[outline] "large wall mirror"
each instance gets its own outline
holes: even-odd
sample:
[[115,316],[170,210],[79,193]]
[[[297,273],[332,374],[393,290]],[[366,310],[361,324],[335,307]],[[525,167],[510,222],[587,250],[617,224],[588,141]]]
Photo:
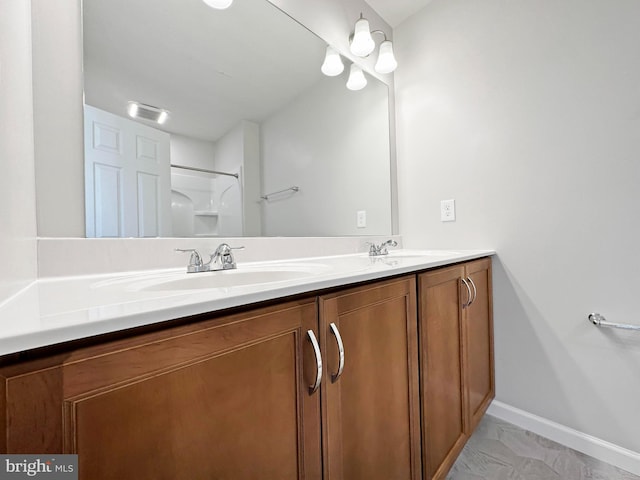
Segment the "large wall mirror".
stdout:
[[[349,63],[340,77],[325,77],[320,70],[326,46],[325,42],[266,0],[237,0],[226,10],[212,9],[201,0],[83,0],[86,231],[88,237],[225,236],[322,236],[391,234],[391,203],[389,105],[387,85],[369,75],[366,88],[352,92],[345,87]],[[155,119],[165,116],[161,125]]]

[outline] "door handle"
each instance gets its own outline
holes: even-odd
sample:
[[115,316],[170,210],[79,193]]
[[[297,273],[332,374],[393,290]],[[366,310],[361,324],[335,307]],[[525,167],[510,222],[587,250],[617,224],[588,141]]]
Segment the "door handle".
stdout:
[[313,330],[308,330],[307,333],[308,338],[311,343],[313,348],[316,361],[316,377],[315,381],[313,385],[309,386],[309,393],[311,394],[315,393],[318,389],[321,383],[322,375],[322,371],[323,367],[321,354],[318,342]]
[[469,284],[465,278],[461,278],[461,280],[464,284],[467,290],[468,295],[467,300],[467,301],[463,303],[462,308],[466,308],[471,304],[472,300],[472,296],[471,289]]
[[473,297],[469,304],[466,306],[469,306],[474,303],[477,297],[477,290],[475,284],[471,278],[472,277],[467,277],[467,278],[471,285],[473,289]]
[[344,347],[342,339],[338,329],[334,322],[330,324],[330,329],[336,340],[339,352],[339,362],[338,371],[334,374],[331,375],[332,382],[336,382],[342,374],[344,367]]

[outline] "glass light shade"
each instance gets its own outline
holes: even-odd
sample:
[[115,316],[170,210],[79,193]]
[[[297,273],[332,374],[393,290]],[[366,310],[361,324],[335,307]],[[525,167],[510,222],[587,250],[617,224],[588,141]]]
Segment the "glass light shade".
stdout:
[[366,19],[362,18],[356,22],[353,37],[350,45],[350,49],[353,54],[360,57],[365,57],[371,53],[375,48],[375,43],[371,35],[369,23]]
[[350,90],[354,90],[354,91],[363,89],[367,85],[367,81],[365,76],[362,70],[358,65],[352,64],[350,68],[350,74],[346,84],[346,87]]
[[374,68],[376,72],[383,74],[391,73],[396,69],[398,65],[393,53],[392,41],[386,40],[381,43],[378,58]]
[[338,52],[331,46],[327,46],[325,58],[321,68],[322,73],[328,76],[336,76],[342,73],[344,69],[344,65]]
[[231,6],[233,0],[203,0],[205,4],[206,4],[211,7],[217,9],[225,9]]

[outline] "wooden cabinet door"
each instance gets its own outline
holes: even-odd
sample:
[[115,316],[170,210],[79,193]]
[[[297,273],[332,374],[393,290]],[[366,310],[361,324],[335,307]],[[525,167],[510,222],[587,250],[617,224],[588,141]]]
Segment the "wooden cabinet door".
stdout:
[[464,274],[464,266],[455,266],[431,271],[419,275],[419,299],[420,361],[423,422],[423,466],[426,479],[444,479],[466,442],[466,410],[463,367],[462,322],[462,304],[468,300],[466,291],[461,291],[461,279]]
[[[321,343],[327,368],[323,380],[323,442],[325,479],[332,480],[417,480],[420,476],[420,436],[415,285],[415,276],[372,284],[321,297],[319,301]],[[340,366],[338,337],[344,348],[344,369],[336,379]]]
[[475,429],[495,395],[494,372],[492,303],[491,264],[490,257],[467,263],[465,273],[474,291],[473,302],[465,309],[464,322],[465,354],[465,381],[467,394],[469,419],[467,432],[471,434]]
[[[320,392],[309,393],[317,370],[313,350],[307,339],[308,329],[318,333],[316,302],[307,300],[230,316],[170,330],[66,355],[59,365],[29,373],[8,370],[0,371],[5,377],[4,387],[8,401],[8,449],[11,453],[41,451],[44,437],[49,451],[79,454],[79,478],[87,480],[118,479],[273,479],[321,479]],[[32,397],[32,393],[44,390],[46,395]]]

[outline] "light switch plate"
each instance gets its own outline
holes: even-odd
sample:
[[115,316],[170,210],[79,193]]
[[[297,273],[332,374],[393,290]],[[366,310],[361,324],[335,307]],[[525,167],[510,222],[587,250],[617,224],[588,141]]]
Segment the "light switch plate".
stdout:
[[441,221],[446,222],[455,221],[455,202],[454,198],[449,200],[441,200]]
[[364,210],[360,210],[362,211],[357,211],[357,228],[366,228],[366,211]]

